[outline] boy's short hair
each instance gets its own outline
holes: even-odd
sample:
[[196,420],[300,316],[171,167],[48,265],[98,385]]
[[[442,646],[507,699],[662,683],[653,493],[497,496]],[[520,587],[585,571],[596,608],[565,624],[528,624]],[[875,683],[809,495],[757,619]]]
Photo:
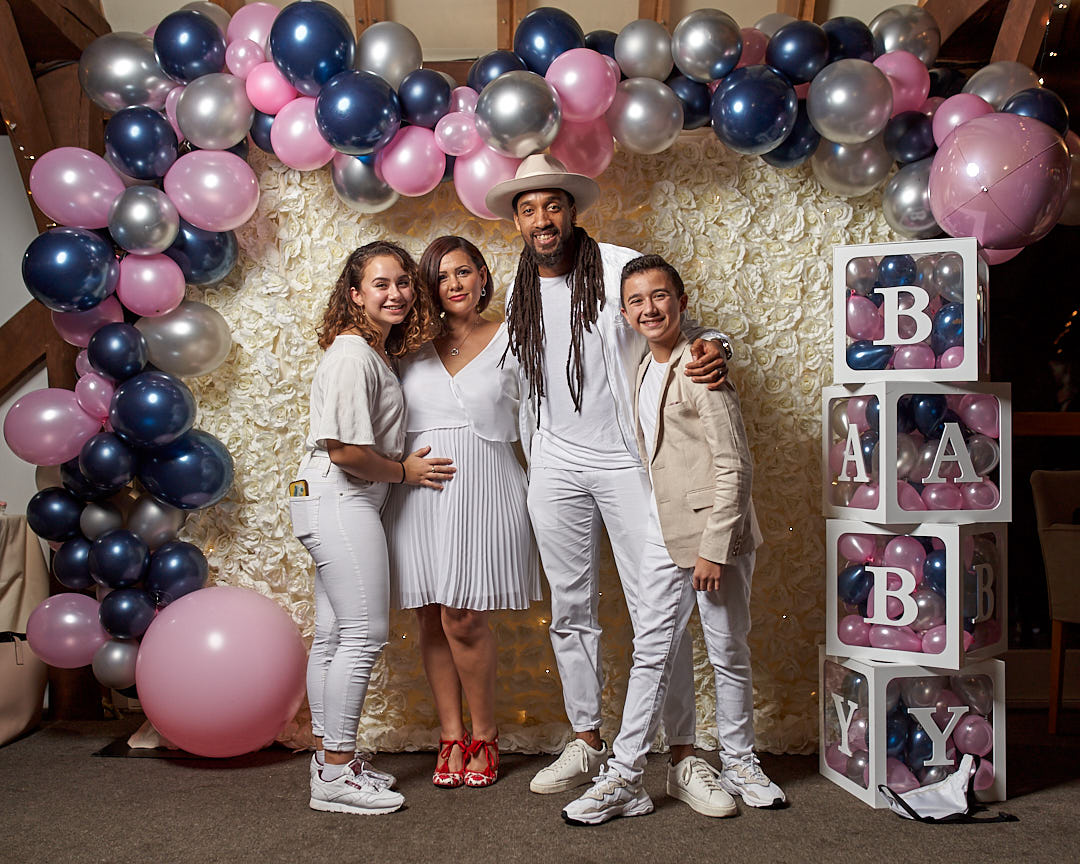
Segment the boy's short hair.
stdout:
[[683,280],[677,270],[660,255],[650,254],[637,257],[626,263],[621,271],[620,292],[622,305],[626,305],[623,299],[623,289],[628,278],[639,273],[657,270],[665,274],[675,289],[678,297],[684,295],[685,291]]

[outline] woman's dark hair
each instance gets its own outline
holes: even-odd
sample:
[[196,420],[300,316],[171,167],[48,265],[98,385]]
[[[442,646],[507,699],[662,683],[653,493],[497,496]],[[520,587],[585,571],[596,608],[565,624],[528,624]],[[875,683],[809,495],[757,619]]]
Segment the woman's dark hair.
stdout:
[[444,235],[432,241],[424,251],[419,264],[420,282],[434,309],[441,310],[441,301],[439,295],[439,272],[442,259],[449,253],[459,250],[464,252],[470,259],[478,271],[483,270],[487,277],[486,292],[480,299],[476,307],[478,313],[482,313],[487,307],[493,295],[493,288],[491,272],[480,250],[470,241],[462,237],[454,235]]

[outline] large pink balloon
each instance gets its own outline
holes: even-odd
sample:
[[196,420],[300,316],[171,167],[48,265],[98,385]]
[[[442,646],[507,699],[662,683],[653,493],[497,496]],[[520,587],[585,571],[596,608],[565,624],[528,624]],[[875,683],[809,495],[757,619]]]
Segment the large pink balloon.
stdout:
[[273,62],[262,62],[250,70],[245,81],[246,94],[253,107],[266,114],[276,115],[288,104],[298,96],[298,92],[281,73]]
[[327,164],[336,152],[319,132],[315,117],[316,98],[301,97],[291,101],[280,110],[272,123],[270,132],[271,144],[275,154],[282,163],[292,168],[304,171],[317,169]]
[[50,597],[40,603],[29,616],[26,627],[27,639],[31,649],[43,662],[58,668],[79,668],[90,664],[98,648],[110,638],[99,622],[99,602],[87,595],[76,593],[61,593]]
[[614,141],[605,117],[601,116],[590,121],[579,123],[563,120],[556,138],[550,147],[551,154],[561,161],[570,172],[583,174],[590,177],[597,177],[608,167],[614,155]]
[[1000,407],[997,397],[985,394],[965,394],[960,400],[957,412],[964,423],[974,430],[995,439],[1000,436]]
[[876,509],[879,501],[879,493],[878,484],[874,483],[864,483],[859,485],[852,497],[849,506],[861,509]]
[[183,272],[174,260],[162,254],[144,256],[128,255],[120,263],[120,274],[115,294],[125,307],[140,316],[153,317],[165,314],[176,308],[185,297],[185,284]]
[[442,180],[446,166],[445,155],[436,143],[434,132],[430,129],[418,126],[408,126],[400,129],[388,145],[381,149],[376,156],[376,168],[389,186],[400,194],[409,197],[418,197],[426,194],[436,188]]
[[164,104],[166,116],[173,130],[177,137],[178,141],[183,141],[185,137],[178,124],[176,113],[176,107],[180,97],[183,93],[185,89],[185,85],[181,85],[173,88],[167,95]]
[[958,510],[963,509],[963,497],[961,491],[956,485],[949,483],[935,483],[924,486],[921,496],[927,510],[937,511],[944,510]]
[[253,751],[270,744],[296,712],[304,696],[306,650],[293,620],[276,602],[247,589],[226,586],[205,588],[186,595],[162,609],[143,637],[136,666],[136,684],[146,717],[167,738],[189,752],[208,757],[229,757]]
[[1001,499],[1000,492],[996,484],[986,478],[978,482],[957,484],[963,500],[963,509],[976,510],[989,510],[997,507]]
[[989,249],[985,248],[981,249],[979,254],[988,264],[992,266],[1006,262],[1014,258],[1022,252],[1024,247],[1019,247],[1014,249]]
[[17,400],[8,411],[3,424],[4,437],[11,451],[21,459],[36,465],[57,465],[77,456],[84,442],[100,430],[101,422],[88,414],[80,407],[75,393],[71,390],[56,388],[45,388],[28,393]]
[[922,583],[923,577],[923,569],[926,558],[926,553],[922,544],[915,537],[904,535],[893,538],[886,544],[882,558],[885,564],[901,568],[910,572],[915,576],[916,584]]
[[930,89],[930,78],[928,69],[922,61],[912,53],[902,50],[897,50],[879,56],[872,64],[885,74],[889,81],[893,94],[893,116],[906,111],[918,110],[926,100]]
[[854,339],[861,340],[882,340],[884,333],[884,324],[881,310],[869,298],[853,293],[848,296],[846,303],[846,327],[847,335]]
[[916,652],[922,652],[922,639],[908,626],[899,627],[887,625],[872,625],[870,629],[870,642],[873,647],[883,649]]
[[236,78],[245,79],[256,66],[265,61],[265,55],[262,47],[251,40],[242,39],[229,44],[226,53],[226,66]]
[[601,117],[613,102],[620,77],[610,68],[603,54],[587,48],[575,48],[560,54],[548,68],[545,78],[558,95],[564,120],[582,123]]
[[475,119],[473,114],[461,111],[454,111],[448,113],[441,118],[435,126],[434,133],[436,145],[447,155],[455,156],[464,156],[482,146],[482,142],[476,130]]
[[846,533],[839,538],[837,549],[839,554],[849,562],[859,564],[872,562],[875,558],[876,552],[876,543],[874,535],[851,533]]
[[860,615],[854,614],[845,616],[837,622],[837,634],[840,641],[845,644],[866,647],[870,646],[870,627]]
[[273,22],[280,10],[273,4],[262,2],[255,2],[240,7],[232,16],[226,29],[226,39],[229,44],[242,40],[250,40],[261,47],[265,47]]
[[921,497],[918,491],[906,481],[900,480],[897,484],[897,501],[901,509],[908,511],[919,511],[926,510],[927,506]]
[[116,386],[107,378],[96,372],[91,372],[84,375],[76,382],[74,390],[79,406],[88,414],[103,423],[108,419],[111,402]]
[[30,172],[29,185],[34,201],[44,214],[60,225],[93,229],[107,227],[110,207],[125,187],[120,177],[102,156],[78,147],[60,147],[48,151],[38,158]]
[[921,343],[898,346],[893,357],[893,368],[898,369],[934,369],[937,361],[935,354],[929,345]]
[[458,197],[468,210],[478,217],[493,220],[499,218],[486,207],[485,200],[488,191],[497,183],[513,179],[521,160],[501,154],[485,146],[464,157],[457,158],[454,165],[454,184]]
[[450,106],[451,112],[474,113],[479,94],[469,86],[459,86],[452,90]]
[[936,654],[943,653],[948,644],[948,630],[947,625],[942,624],[927,629],[922,635],[922,652],[930,654]]
[[936,362],[937,368],[946,369],[959,367],[962,363],[964,359],[964,351],[963,346],[953,346],[948,348],[938,357]]
[[218,232],[236,229],[247,222],[257,207],[259,198],[258,182],[253,170],[241,157],[226,151],[196,150],[181,156],[164,176],[164,190],[176,207],[179,215],[198,228]]
[[[96,306],[81,312],[51,312],[52,322],[60,336],[68,343],[80,347],[86,347],[93,333],[106,324],[123,321],[123,310],[119,301],[115,295],[110,295]],[[124,265],[121,261],[121,273]]]
[[993,727],[985,718],[977,714],[968,713],[964,715],[955,728],[952,737],[957,749],[962,753],[972,753],[981,757],[986,755],[993,749]]
[[932,128],[934,139],[938,147],[942,146],[945,140],[958,126],[975,117],[993,113],[993,106],[976,94],[968,93],[960,93],[949,97],[941,104],[933,115]]

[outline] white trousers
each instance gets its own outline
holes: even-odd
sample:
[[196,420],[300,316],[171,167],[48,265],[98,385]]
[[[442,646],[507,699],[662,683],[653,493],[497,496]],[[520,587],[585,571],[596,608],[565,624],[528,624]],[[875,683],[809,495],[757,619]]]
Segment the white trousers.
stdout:
[[303,543],[315,561],[315,629],[307,670],[307,690],[314,736],[323,738],[326,750],[353,752],[371,671],[387,642],[389,623],[389,573],[386,539],[379,514],[387,492],[387,484],[359,480],[331,463],[328,457],[318,455],[309,461],[299,475],[309,483],[309,496],[289,499],[294,535]]
[[[566,713],[574,732],[597,730],[601,725],[601,695],[603,686],[598,615],[598,557],[601,523],[607,531],[635,634],[653,613],[648,603],[641,603],[639,581],[652,490],[644,468],[580,471],[545,468],[533,465],[529,478],[528,507],[541,559],[551,591],[552,617],[550,633],[562,685]],[[695,737],[695,710],[691,646],[688,638],[675,645],[663,717],[670,744],[692,744]],[[644,706],[633,710],[650,711]]]

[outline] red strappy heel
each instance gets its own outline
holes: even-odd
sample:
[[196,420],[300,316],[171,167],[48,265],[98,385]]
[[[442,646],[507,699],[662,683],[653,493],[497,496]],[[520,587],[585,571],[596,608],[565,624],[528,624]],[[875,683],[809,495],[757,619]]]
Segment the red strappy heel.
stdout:
[[[468,732],[460,739],[440,740],[439,760],[433,774],[432,781],[435,786],[441,788],[456,788],[462,786],[465,781],[464,766],[467,761],[472,743]],[[455,748],[461,749],[463,756],[462,769],[458,771],[449,771],[449,760]]]
[[466,754],[466,765],[471,757],[479,755],[482,750],[486,758],[486,766],[481,770],[464,770],[464,784],[470,787],[479,788],[490,786],[498,780],[499,760],[498,733],[493,740],[487,741],[479,739],[473,739]]

